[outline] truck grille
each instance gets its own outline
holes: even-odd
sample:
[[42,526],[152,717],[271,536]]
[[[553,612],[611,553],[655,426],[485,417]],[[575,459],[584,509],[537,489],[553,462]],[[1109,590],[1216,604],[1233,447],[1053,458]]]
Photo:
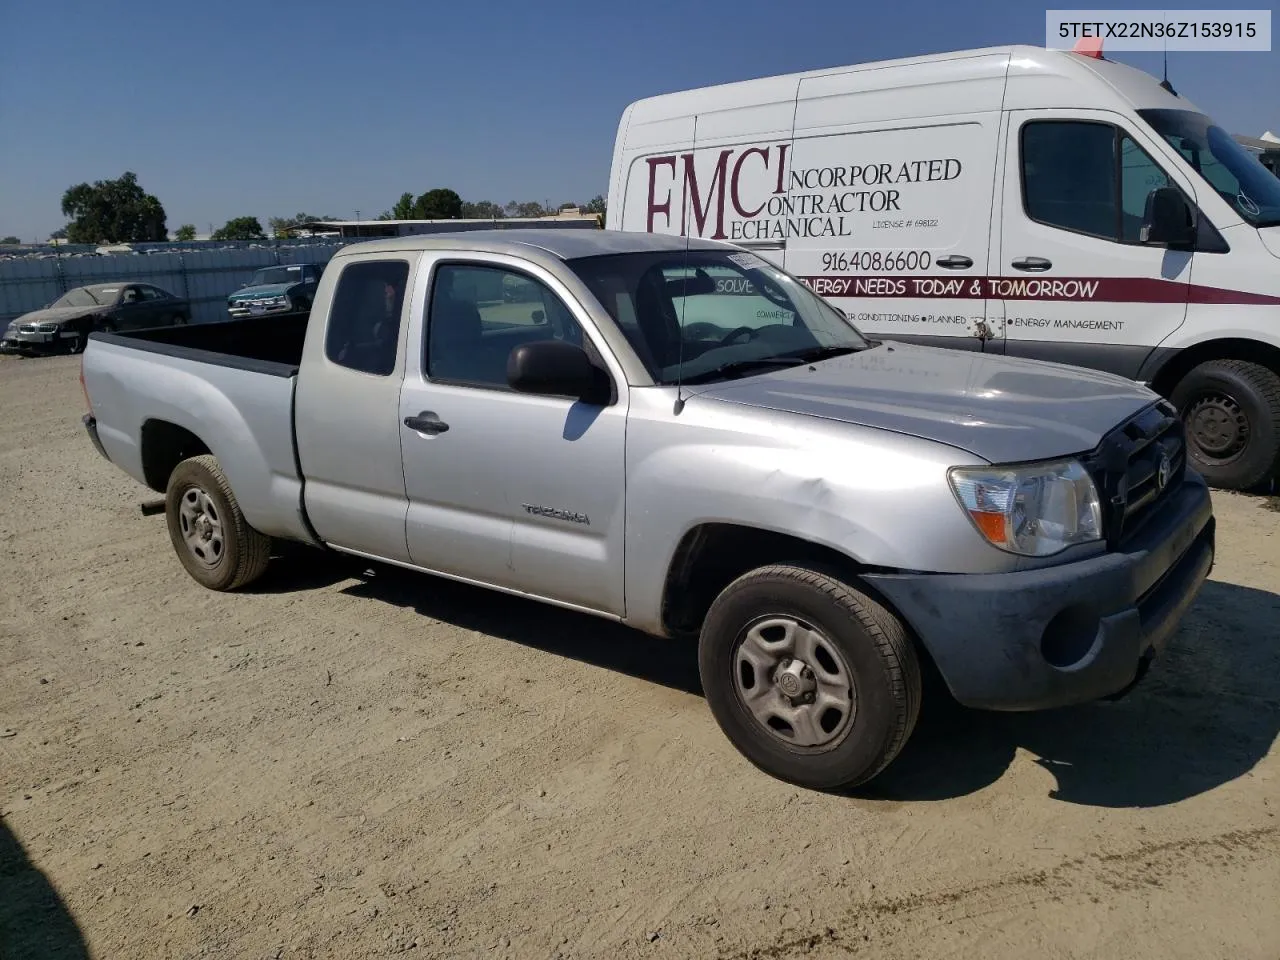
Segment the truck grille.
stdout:
[[1114,549],[1127,543],[1157,510],[1161,503],[1182,481],[1186,469],[1185,430],[1175,409],[1165,400],[1139,413],[1107,434],[1097,448],[1083,461],[1098,489],[1103,511],[1104,534],[1109,548]]

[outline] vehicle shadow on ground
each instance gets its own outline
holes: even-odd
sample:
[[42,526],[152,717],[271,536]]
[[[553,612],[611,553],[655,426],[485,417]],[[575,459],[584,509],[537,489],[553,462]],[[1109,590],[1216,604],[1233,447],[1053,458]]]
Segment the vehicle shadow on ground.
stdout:
[[[1121,700],[1047,712],[1014,714],[967,710],[951,702],[936,676],[928,686],[921,718],[904,751],[889,768],[855,795],[864,800],[935,801],[965,796],[993,784],[1003,776],[1021,747],[1058,780],[1052,796],[1065,802],[1106,807],[1149,807],[1179,802],[1245,775],[1267,754],[1280,731],[1280,595],[1209,580],[1172,643],[1141,684]],[[343,592],[408,607],[439,621],[700,695],[695,645],[656,639],[612,623],[539,603],[381,565],[372,569],[364,562],[308,550],[277,565],[254,589],[269,593],[322,588],[351,577],[356,579]]]
[[388,566],[304,548],[302,552],[289,550],[250,591],[257,592],[288,592],[325,587],[350,577],[358,581],[342,589],[344,593],[415,609],[419,614],[449,624],[698,695],[702,693],[697,667],[696,650],[691,644],[653,638],[604,619],[565,610],[547,604]]
[[41,958],[45,960],[87,960],[90,955],[79,927],[53,884],[29,859],[23,847],[4,820],[0,817],[0,958]]

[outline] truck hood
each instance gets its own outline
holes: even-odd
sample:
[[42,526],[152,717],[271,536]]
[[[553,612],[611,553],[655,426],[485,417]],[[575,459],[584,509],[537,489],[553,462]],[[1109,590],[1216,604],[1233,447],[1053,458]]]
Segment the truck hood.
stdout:
[[106,313],[111,308],[100,306],[47,308],[30,312],[19,317],[10,323],[17,325],[46,322],[63,322],[89,316]]
[[695,389],[696,395],[732,403],[823,418],[902,433],[950,445],[995,463],[1047,459],[1089,451],[1116,425],[1159,398],[1157,394],[1127,378],[1063,365],[963,351],[886,342],[862,352]]
[[230,295],[230,299],[254,299],[272,297],[283,295],[294,289],[299,284],[291,283],[278,283],[276,284],[260,284],[239,289]]

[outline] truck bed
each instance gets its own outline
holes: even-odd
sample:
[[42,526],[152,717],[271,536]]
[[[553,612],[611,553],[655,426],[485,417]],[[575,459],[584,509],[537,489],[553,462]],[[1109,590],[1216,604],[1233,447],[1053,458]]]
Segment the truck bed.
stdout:
[[131,348],[218,365],[234,367],[272,375],[288,377],[296,375],[303,351],[308,315],[300,314],[282,317],[254,317],[204,324],[190,324],[133,331],[93,334],[92,339],[117,343]]
[[98,439],[108,458],[141,483],[162,492],[177,458],[206,450],[218,458],[247,520],[264,535],[311,540],[301,503],[302,482],[294,443],[293,412],[296,377],[303,350],[307,317],[259,318],[135,331],[91,334],[83,356],[82,372]]

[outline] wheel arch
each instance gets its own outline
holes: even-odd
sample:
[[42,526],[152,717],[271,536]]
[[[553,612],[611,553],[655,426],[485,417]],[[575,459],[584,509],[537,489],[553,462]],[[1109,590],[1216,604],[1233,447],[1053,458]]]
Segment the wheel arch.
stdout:
[[830,546],[794,535],[734,522],[704,522],[691,527],[681,538],[671,557],[664,579],[661,606],[661,626],[671,636],[696,636],[714,599],[728,584],[749,571],[766,565],[787,564],[815,568],[852,582],[876,595],[878,600],[891,610],[893,606],[861,578],[861,574],[878,570]]
[[189,429],[163,419],[153,418],[145,421],[141,429],[141,462],[146,484],[152,490],[163,493],[173,471],[183,460],[212,452],[208,445],[198,436]]
[[1203,341],[1179,349],[1155,363],[1144,378],[1157,392],[1166,397],[1170,396],[1180,381],[1198,365],[1216,360],[1237,360],[1259,363],[1280,374],[1280,348],[1268,342],[1244,337],[1223,337]]

